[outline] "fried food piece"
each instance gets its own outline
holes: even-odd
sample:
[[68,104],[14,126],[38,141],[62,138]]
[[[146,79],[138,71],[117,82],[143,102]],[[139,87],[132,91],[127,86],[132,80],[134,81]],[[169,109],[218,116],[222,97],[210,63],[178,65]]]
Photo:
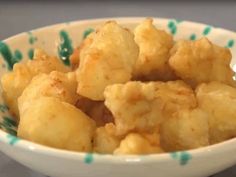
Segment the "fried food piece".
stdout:
[[129,82],[125,84],[116,84],[106,87],[104,94],[105,96],[105,104],[112,113],[114,117],[118,135],[119,134],[125,134],[133,130],[140,131],[144,131],[151,132],[157,129],[164,118],[169,117],[173,113],[180,109],[187,108],[194,108],[196,105],[196,99],[193,90],[187,85],[182,81],[170,81],[166,83],[162,82],[155,82],[143,83],[138,81],[136,82]]
[[81,50],[80,65],[76,72],[77,72],[78,88],[77,90],[78,94],[93,100],[104,100],[103,92],[106,86],[116,83],[125,83],[131,79],[131,74],[133,70],[135,63],[138,57],[138,47],[134,40],[133,34],[128,30],[121,27],[114,21],[111,21],[106,23],[98,30],[93,38],[92,43],[89,47],[85,47],[85,52]]
[[73,52],[69,59],[70,59],[70,63],[73,71],[74,70],[77,69],[79,65],[79,61],[80,57],[79,58],[80,51],[79,53],[79,48],[75,48],[73,51]]
[[158,136],[155,138],[157,139],[155,143],[148,141],[150,140],[146,138],[140,134],[136,133],[130,133],[121,141],[120,145],[114,152],[115,155],[119,155],[138,154],[147,154],[158,153],[162,153],[163,151],[158,142]]
[[199,106],[209,114],[209,125],[210,143],[213,144],[235,137],[236,137],[236,111],[235,107],[236,101],[236,89],[228,85],[217,82],[212,82],[208,84],[202,84],[198,86],[196,90],[197,98]]
[[54,71],[49,74],[39,74],[33,78],[29,84],[24,90],[21,95],[18,99],[18,105],[20,113],[20,115],[33,103],[31,102],[44,96],[49,97],[53,97],[57,98],[62,101],[72,104],[75,104],[78,99],[78,96],[76,92],[77,87],[77,83],[75,75],[76,74],[72,72],[68,73],[63,73],[56,71]]
[[111,128],[108,123],[106,126],[101,127],[97,128],[94,137],[94,148],[93,148],[95,152],[105,154],[112,154],[115,149],[119,146],[121,138],[114,135],[114,134],[108,129]]
[[114,119],[111,113],[104,104],[104,102],[102,101],[94,101],[89,99],[85,97],[79,96],[79,98],[76,104],[76,107],[80,109],[90,117],[96,122],[96,126],[99,127],[106,125],[104,124],[110,123],[114,121]]
[[10,107],[10,112],[17,118],[19,117],[19,113],[17,104],[17,100],[18,98],[22,93],[25,88],[30,82],[32,78],[36,75],[40,73],[49,73],[54,70],[56,70],[62,72],[68,72],[69,68],[65,67],[62,62],[58,59],[57,58],[46,55],[46,53],[39,49],[34,50],[34,58],[33,60],[29,60],[25,63],[18,63],[14,65],[13,70],[12,72],[7,73],[1,77],[1,84],[3,89],[3,93],[6,104]]
[[185,150],[197,148],[209,145],[209,137],[208,118],[207,113],[206,113],[200,109],[194,109],[192,110],[188,109],[185,109],[178,111],[175,113],[169,118],[165,119],[161,125],[160,128],[160,133],[161,145],[165,151],[169,151],[167,152],[174,151]]
[[93,42],[93,38],[95,34],[96,33],[92,33],[90,34],[83,40],[81,44],[78,48],[74,49],[73,54],[70,56],[70,60],[71,64],[73,70],[77,69],[82,61],[81,60],[85,57],[83,56],[86,51],[92,43]]
[[13,115],[14,118],[19,119],[19,113],[17,101],[18,98],[22,93],[25,88],[29,83],[33,76],[32,77],[31,72],[29,68],[25,65],[21,63],[17,64],[14,65],[13,70],[12,72],[7,73],[2,76],[1,80],[1,84],[3,91],[3,95],[5,103],[7,104],[10,110],[9,110]]
[[34,76],[40,73],[50,73],[51,71],[68,72],[70,71],[70,68],[64,65],[61,61],[61,60],[56,57],[50,56],[44,51],[40,49],[35,49],[34,51],[34,55],[33,60],[28,60],[26,64],[30,69],[32,74]]
[[203,82],[217,81],[234,86],[235,86],[233,79],[233,72],[230,66],[231,59],[232,57],[229,49],[217,46],[213,44],[206,38],[202,38],[202,39],[194,41],[178,41],[175,45],[171,51],[171,57],[169,61],[171,68],[175,71],[176,75],[183,79],[193,87],[194,87]]
[[169,66],[168,62],[170,55],[170,50],[174,44],[173,37],[169,34],[162,30],[158,30],[153,24],[153,20],[149,18],[138,25],[134,31],[135,41],[138,45],[140,50],[138,60],[137,60],[134,72],[134,79],[151,80],[163,80],[165,81],[175,79],[176,77],[173,72]]
[[93,134],[95,130],[95,124],[93,120],[92,120],[81,111],[72,105],[65,102],[63,102],[56,98],[48,97],[41,97],[41,98],[34,100],[28,109],[21,116],[18,129],[18,136],[24,139],[28,140],[48,146],[63,149],[71,150],[75,151],[92,152],[92,140]]

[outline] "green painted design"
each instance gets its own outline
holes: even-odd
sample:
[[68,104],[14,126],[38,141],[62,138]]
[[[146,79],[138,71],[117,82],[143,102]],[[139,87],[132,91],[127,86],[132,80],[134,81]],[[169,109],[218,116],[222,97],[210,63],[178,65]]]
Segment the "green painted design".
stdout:
[[3,57],[3,58],[6,62],[9,70],[12,70],[13,68],[14,63],[12,63],[12,54],[7,44],[3,42],[0,41],[0,52]]
[[17,122],[16,124],[15,120],[12,120],[14,119],[7,116],[3,116],[3,123],[8,126],[11,127],[16,127],[17,126]]
[[189,152],[181,151],[183,152],[176,152],[170,153],[171,157],[174,159],[179,161],[179,164],[183,166],[188,164],[188,163],[192,158],[191,154],[187,153]]
[[84,161],[86,164],[91,164],[93,162],[94,158],[93,159],[93,154],[89,153],[88,152],[85,156]]
[[7,137],[9,141],[8,143],[11,145],[15,145],[20,139],[16,136],[14,136],[10,134],[8,134]]
[[18,61],[22,60],[23,56],[21,52],[19,50],[15,50],[14,55],[15,60]]
[[95,31],[94,30],[93,28],[88,28],[84,31],[83,35],[83,39],[84,39],[90,34]]
[[196,40],[196,34],[192,34],[189,39],[192,40]]
[[7,132],[10,133],[10,134],[15,136],[17,134],[16,130],[17,124],[12,118],[5,116],[3,116],[3,121],[0,123],[0,127]]
[[233,47],[235,42],[234,41],[232,38],[231,40],[229,40],[226,46],[228,48],[232,48]]
[[37,37],[36,37],[31,33],[33,32],[28,32],[29,38],[29,42],[31,45],[35,43],[37,41]]
[[174,21],[171,20],[170,22],[169,20],[168,27],[172,35],[175,35],[177,31],[177,27]]
[[8,45],[2,41],[0,41],[0,52],[3,57],[3,58],[7,64],[8,70],[12,70],[15,63],[19,62],[23,58],[22,53],[18,50],[15,51],[13,56],[12,53]]
[[171,30],[171,34],[174,35],[175,35],[177,31],[177,27],[175,25]]
[[202,34],[205,36],[209,34],[211,31],[212,27],[210,26],[206,26],[208,27],[204,27],[206,28],[204,29]]
[[9,109],[7,106],[8,105],[2,104],[0,104],[0,110],[3,114],[4,113]]
[[171,28],[175,27],[175,25],[174,21],[169,21],[168,26],[169,29],[173,29]]
[[70,61],[69,58],[70,56],[73,52],[72,42],[67,32],[63,30],[61,30],[59,34],[60,34],[61,43],[60,44],[58,48],[58,53],[60,57],[60,58],[63,62],[64,64],[68,66],[70,65]]
[[192,158],[190,154],[186,152],[182,152],[180,158],[180,164],[182,165],[186,165],[191,158]]
[[32,48],[28,50],[28,55],[29,59],[31,59],[32,61],[34,53],[34,48],[33,50]]

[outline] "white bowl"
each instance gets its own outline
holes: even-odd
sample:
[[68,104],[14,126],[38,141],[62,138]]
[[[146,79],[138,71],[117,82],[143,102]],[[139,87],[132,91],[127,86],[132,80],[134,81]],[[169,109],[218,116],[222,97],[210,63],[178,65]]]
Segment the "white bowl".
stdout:
[[[0,97],[0,124],[3,130],[0,130],[0,150],[17,161],[25,165],[46,175],[54,177],[139,177],[147,176],[148,177],[204,177],[218,172],[236,163],[236,139],[234,139],[218,144],[194,150],[189,151],[152,155],[122,156],[104,155],[84,153],[73,152],[51,148],[20,139],[6,132],[14,133],[16,129],[14,122],[11,121],[10,116],[1,96]],[[78,46],[84,35],[90,30],[103,22],[112,19],[102,19],[88,20],[59,24],[20,34],[7,39],[0,43],[0,53],[5,52],[5,59],[7,59],[7,55],[12,55],[12,57],[19,60],[23,57],[26,61],[32,54],[32,48],[39,47],[45,49],[50,55],[58,55],[58,45],[62,39],[59,34],[61,30],[67,31],[72,42],[72,46]],[[236,46],[234,46],[234,40],[236,40],[236,34],[229,31],[202,24],[172,19],[165,19],[155,18],[155,23],[157,27],[167,30],[174,35],[175,39],[192,39],[199,38],[206,35],[210,40],[219,45],[231,48],[233,56],[236,56]],[[145,18],[111,18],[116,20],[121,24],[132,29]],[[8,64],[0,54],[0,77],[3,73],[8,72]],[[236,63],[236,58],[233,58],[232,65]],[[7,45],[10,49],[7,51]]]

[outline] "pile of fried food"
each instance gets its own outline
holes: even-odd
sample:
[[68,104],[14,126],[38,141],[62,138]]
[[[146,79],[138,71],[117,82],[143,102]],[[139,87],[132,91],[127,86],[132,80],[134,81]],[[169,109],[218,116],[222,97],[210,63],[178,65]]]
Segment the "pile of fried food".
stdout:
[[1,79],[4,98],[10,109],[17,119],[19,123],[17,135],[21,138],[56,148],[86,152],[93,152],[118,155],[123,154],[148,154],[193,149],[221,142],[236,136],[236,94],[235,83],[233,79],[234,72],[230,69],[231,55],[230,50],[213,44],[206,37],[195,41],[182,40],[174,41],[172,36],[165,31],[157,29],[153,24],[152,19],[147,19],[136,27],[133,32],[120,26],[114,21],[108,21],[86,38],[70,57],[71,66],[67,67],[57,58],[49,56],[43,51],[35,48],[34,59],[23,63],[15,64],[13,71],[4,75]]

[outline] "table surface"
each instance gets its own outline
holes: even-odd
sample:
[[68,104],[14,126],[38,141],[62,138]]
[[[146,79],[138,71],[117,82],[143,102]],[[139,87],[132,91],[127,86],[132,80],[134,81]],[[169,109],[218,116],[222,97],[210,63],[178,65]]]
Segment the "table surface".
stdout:
[[[89,1],[69,0],[65,1],[61,0],[44,0],[36,1],[24,0],[18,1],[16,0],[0,1],[0,40],[21,32],[56,23],[83,19],[98,18],[103,17],[144,16],[174,18],[195,21],[210,24],[214,26],[221,27],[235,31],[236,31],[235,13],[236,9],[236,2],[224,0],[224,1],[213,1],[208,0],[195,2],[184,0],[149,1],[147,0],[143,1],[139,0],[122,1],[114,0],[96,0]],[[0,176],[3,177],[46,177],[23,166],[1,153],[0,154]],[[232,177],[236,176],[236,165],[220,173],[212,176],[217,177]]]

